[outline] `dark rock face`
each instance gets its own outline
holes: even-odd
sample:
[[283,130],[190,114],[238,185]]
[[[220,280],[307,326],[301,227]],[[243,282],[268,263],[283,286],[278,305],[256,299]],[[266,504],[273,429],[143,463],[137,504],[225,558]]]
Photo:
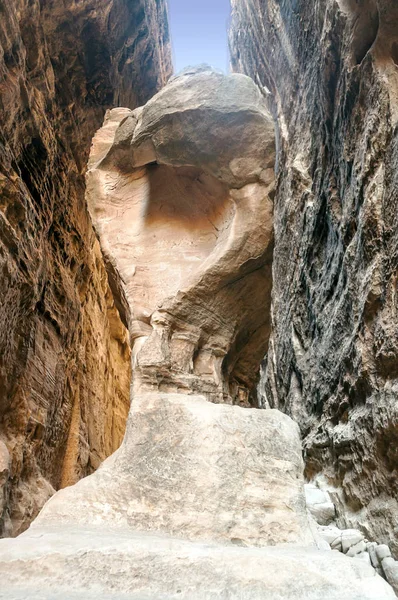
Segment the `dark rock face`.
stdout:
[[101,124],[106,107],[121,103],[132,108],[148,100],[166,81],[171,72],[166,10],[164,1],[102,0],[96,1],[0,0],[0,438],[7,446],[10,458],[5,477],[0,478],[0,534],[17,534],[27,526],[54,489],[71,483],[94,470],[102,460],[117,448],[122,439],[129,405],[130,355],[127,333],[114,305],[101,255],[86,208],[84,197],[84,174],[92,135]]
[[392,0],[337,0],[308,2],[304,0],[234,0],[231,40],[234,69],[251,75],[260,85],[266,86],[279,131],[278,186],[275,202],[275,237],[272,327],[264,389],[270,406],[284,410],[299,422],[303,435],[308,479],[322,473],[340,498],[341,522],[361,527],[370,539],[384,540],[398,553],[397,455],[398,439],[398,323],[397,303],[398,257],[398,5]]

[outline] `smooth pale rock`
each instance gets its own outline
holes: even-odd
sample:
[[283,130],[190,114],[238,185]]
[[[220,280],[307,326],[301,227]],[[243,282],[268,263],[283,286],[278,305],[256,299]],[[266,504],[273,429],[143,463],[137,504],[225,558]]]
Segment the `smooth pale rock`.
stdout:
[[347,556],[352,557],[356,556],[358,554],[364,553],[366,549],[366,544],[364,540],[362,540],[357,543],[353,545],[350,546],[347,552],[346,551]]
[[369,554],[372,566],[375,568],[379,568],[380,566],[380,562],[378,558],[376,553],[377,543],[373,542],[368,542],[367,545],[367,551]]
[[[188,600],[241,600],[319,600],[320,596],[333,600],[386,600],[394,597],[391,587],[362,561],[349,559],[339,553],[323,552],[315,548],[307,521],[303,484],[301,448],[297,427],[292,420],[278,411],[251,410],[208,402],[193,395],[152,393],[134,397],[125,439],[120,449],[91,476],[55,494],[26,533],[18,538],[0,542],[0,598],[15,600],[28,597],[32,600],[114,599],[165,600],[180,598]],[[283,543],[277,547],[265,546]]]
[[363,561],[370,566],[372,566],[372,564],[370,556],[367,551],[364,551],[354,555],[354,558],[358,559]]
[[[335,542],[341,546],[341,530],[335,526],[330,525],[328,526],[318,526],[317,530],[320,537],[326,541],[330,546]],[[335,544],[333,547],[336,548]]]
[[272,545],[286,543],[315,544],[308,526],[303,492],[301,446],[297,427],[292,420],[278,411],[249,410],[225,405],[213,405],[201,397],[177,394],[151,393],[134,397],[125,438],[121,448],[91,476],[57,493],[46,505],[32,526],[34,530],[49,524],[81,525],[100,524],[110,527],[123,527],[148,531],[159,531],[192,539],[227,540],[246,545]]
[[330,545],[332,550],[337,550],[341,552],[342,552],[342,548],[341,535],[340,537],[335,539]]
[[382,562],[384,558],[386,558],[391,557],[391,553],[390,549],[387,545],[383,544],[379,544],[375,549],[376,555],[379,561]]
[[360,531],[353,529],[347,529],[342,531],[341,536],[342,552],[347,553],[349,549],[364,540],[364,536]]
[[327,491],[322,490],[315,485],[316,484],[305,484],[304,488],[305,488],[306,503],[309,510],[317,523],[321,525],[327,525],[332,521],[333,521],[336,515],[335,507]]
[[367,565],[361,561],[347,558],[340,553],[323,552],[303,547],[252,548],[185,541],[170,537],[102,527],[98,528],[56,528],[50,529],[30,530],[16,540],[0,541],[0,599],[5,600],[137,600],[319,600],[391,600],[395,597],[392,588]]

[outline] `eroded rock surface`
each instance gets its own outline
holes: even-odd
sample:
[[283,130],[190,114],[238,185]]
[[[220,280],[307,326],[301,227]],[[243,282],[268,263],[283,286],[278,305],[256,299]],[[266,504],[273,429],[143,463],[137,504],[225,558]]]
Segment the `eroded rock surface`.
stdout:
[[322,552],[308,548],[277,547],[253,548],[193,542],[165,536],[101,529],[69,529],[67,540],[63,539],[59,529],[40,530],[40,534],[27,531],[19,539],[0,543],[0,572],[2,579],[1,600],[109,600],[242,600],[321,600],[392,600],[396,597],[391,587],[368,566],[360,561],[348,558],[337,552]]
[[114,274],[114,293],[128,324],[133,343],[134,390],[149,389],[205,393],[211,401],[253,403],[259,362],[267,348],[269,331],[269,310],[271,282],[271,262],[273,245],[274,139],[273,125],[262,95],[250,79],[241,75],[226,76],[204,67],[193,71],[188,70],[171,80],[166,87],[143,107],[133,112],[114,108],[94,140],[87,181],[89,207],[109,270]]
[[319,600],[320,596],[332,600],[386,600],[395,597],[392,589],[368,564],[337,552],[317,550],[305,513],[301,448],[298,427],[289,417],[276,410],[264,411],[211,403],[201,396],[153,392],[134,396],[125,438],[120,449],[92,475],[57,493],[46,505],[29,530],[14,540],[0,540],[1,599],[14,600],[28,594],[31,599],[93,598],[171,598],[210,600],[214,598],[244,599]]
[[[231,383],[244,350],[257,351],[257,339],[243,337],[256,314],[252,302],[265,298],[262,284],[270,270],[267,258],[272,240],[272,226],[255,226],[254,217],[269,215],[274,172],[261,166],[273,160],[273,130],[261,95],[248,77],[227,77],[204,69],[177,77],[145,107],[134,112],[118,109],[111,111],[93,144],[88,182],[89,203],[120,312],[130,329],[133,359],[132,401],[126,433],[121,447],[94,474],[59,492],[47,503],[30,529],[16,540],[0,541],[0,574],[7,599],[21,598],[28,588],[30,597],[68,598],[165,598],[294,599],[384,600],[395,597],[392,588],[368,565],[333,552],[319,550],[306,514],[299,426],[278,410],[252,410],[227,404],[235,401]],[[244,123],[249,135],[244,146],[239,138],[234,145],[234,128]],[[177,89],[186,96],[184,107],[172,100]],[[213,142],[211,136],[221,118],[224,124]],[[255,129],[268,135],[257,139]],[[208,129],[209,143],[202,139]],[[196,227],[207,220],[211,225]]]
[[302,482],[303,466],[298,428],[291,419],[279,411],[261,411],[210,403],[201,396],[153,392],[134,396],[125,439],[120,449],[104,462],[96,473],[75,485],[59,492],[48,502],[32,525],[31,530],[54,525],[116,527],[138,531],[157,531],[190,539],[225,541],[247,546],[266,546],[286,543],[308,545],[315,544],[308,526]]
[[340,500],[335,502],[341,518],[340,527],[360,527],[369,539],[389,543],[396,556],[398,549],[397,459],[398,325],[396,302],[398,219],[398,148],[397,137],[398,97],[398,6],[393,0],[289,2],[250,0],[234,0],[231,39],[233,69],[251,75],[269,94],[271,109],[277,122],[278,152],[278,183],[275,204],[275,245],[273,275],[272,333],[269,347],[265,391],[269,404],[287,412],[299,423],[304,437],[307,478],[323,472]]
[[165,5],[163,1],[102,0],[94,2],[5,0],[0,3],[0,408],[0,435],[10,454],[10,466],[0,474],[0,533],[18,533],[26,527],[55,488],[72,483],[97,468],[101,461],[118,447],[122,438],[129,406],[130,352],[126,330],[115,307],[99,247],[94,235],[84,199],[84,177],[91,137],[100,125],[106,108],[120,102],[132,108],[146,101],[164,84],[171,71]]

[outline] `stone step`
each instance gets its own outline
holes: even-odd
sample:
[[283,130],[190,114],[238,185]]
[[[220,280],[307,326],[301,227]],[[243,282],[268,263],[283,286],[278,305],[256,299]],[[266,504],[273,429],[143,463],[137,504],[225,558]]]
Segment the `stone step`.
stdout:
[[257,548],[207,542],[193,542],[164,535],[103,528],[77,528],[53,527],[39,531],[29,530],[17,539],[0,541],[0,600],[7,600],[124,600],[247,600],[386,600],[395,598],[392,588],[367,565],[357,560],[348,558],[337,552],[290,546]]

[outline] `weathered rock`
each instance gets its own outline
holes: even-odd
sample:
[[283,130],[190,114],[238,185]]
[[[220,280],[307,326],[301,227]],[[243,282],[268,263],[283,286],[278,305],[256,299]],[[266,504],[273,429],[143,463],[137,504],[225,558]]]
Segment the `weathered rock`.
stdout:
[[346,529],[348,530],[343,530],[341,535],[342,551],[343,553],[347,553],[351,548],[356,546],[362,542],[364,542],[364,537],[359,530],[351,529]]
[[[129,403],[129,344],[108,286],[106,273],[84,200],[84,175],[91,137],[102,121],[106,107],[121,102],[133,108],[153,95],[165,82],[171,70],[169,46],[164,2],[119,0],[76,1],[3,0],[0,5],[0,396],[0,433],[10,452],[11,461],[5,509],[10,512],[14,535],[26,527],[55,488],[75,482],[78,478],[91,472],[119,445],[123,435]],[[0,529],[4,527],[4,516],[0,513]]]
[[6,535],[10,533],[11,529],[11,524],[8,509],[9,480],[11,460],[8,450],[5,444],[0,439],[0,530],[4,532]]
[[364,540],[362,540],[358,542],[357,543],[350,546],[346,553],[348,557],[353,557],[359,554],[361,554],[365,553],[366,548],[366,544]]
[[325,526],[332,522],[335,518],[335,507],[328,493],[319,488],[313,484],[305,484],[304,488],[305,488],[306,503],[307,507],[317,523],[321,525]]
[[120,449],[102,464],[96,472],[73,486],[60,491],[48,502],[32,525],[31,530],[61,524],[65,527],[97,525],[147,531],[158,531],[191,539],[226,541],[246,545],[271,545],[286,543],[314,544],[308,527],[302,481],[303,466],[298,428],[292,420],[278,411],[261,411],[210,403],[200,396],[154,393],[134,396],[125,439]]
[[381,565],[376,553],[377,543],[373,542],[368,542],[367,545],[367,551],[369,554],[371,562],[372,565],[375,569],[380,567]]
[[[259,318],[257,300],[267,300],[268,260],[272,247],[271,193],[273,189],[273,172],[253,171],[260,139],[253,137],[254,148],[241,148],[239,139],[224,157],[207,161],[203,149],[200,161],[191,165],[192,157],[184,158],[184,149],[204,142],[193,137],[194,129],[175,127],[181,147],[181,165],[153,164],[152,137],[157,135],[155,126],[143,144],[134,145],[135,132],[145,114],[145,107],[133,113],[125,109],[112,110],[94,142],[88,181],[89,202],[117,305],[131,332],[133,363],[132,403],[123,445],[92,475],[53,495],[29,530],[17,539],[0,542],[0,572],[7,599],[20,597],[29,589],[29,597],[110,598],[180,598],[313,599],[326,596],[331,600],[382,600],[393,597],[393,591],[369,566],[341,555],[317,550],[308,521],[304,494],[301,449],[298,426],[280,411],[249,410],[205,400],[236,402],[231,378],[250,389],[237,375],[237,366],[245,355],[246,376],[254,374],[255,360],[264,349],[264,339],[249,335],[251,323]],[[264,120],[263,131],[273,134],[265,107],[258,111],[225,95],[226,78],[230,92],[244,85],[263,107],[260,94],[246,78],[208,74],[209,81],[225,78],[211,102],[222,101],[228,129],[224,142],[233,143],[232,130],[241,121]],[[209,109],[199,98],[207,95],[202,71],[183,75],[178,84],[196,90],[196,108],[191,110],[193,120]],[[262,157],[274,146],[269,138],[263,140]],[[231,172],[244,187],[232,188]],[[233,172],[231,155],[239,158],[239,168]],[[218,109],[213,116],[215,127],[221,117]],[[144,164],[137,167],[137,147]],[[173,127],[167,131],[171,150]],[[258,227],[258,218],[265,218],[265,225]],[[160,101],[159,112],[166,110]]]
[[366,550],[355,555],[354,558],[363,561],[370,566],[372,566],[371,559],[369,554]]
[[331,546],[335,542],[333,548],[341,550],[341,530],[336,527],[332,525],[327,526],[318,526],[318,532],[322,539],[323,539]]
[[5,600],[118,600],[219,600],[321,600],[391,600],[395,598],[392,588],[367,565],[360,560],[350,559],[337,552],[321,552],[307,548],[278,547],[274,548],[251,548],[184,541],[166,536],[128,532],[122,529],[111,530],[103,528],[68,529],[67,539],[63,538],[64,530],[52,529],[35,532],[30,530],[15,540],[0,540],[0,599]]
[[214,402],[254,403],[259,362],[267,347],[269,331],[269,312],[263,308],[270,305],[273,228],[272,215],[273,207],[275,142],[272,121],[260,92],[250,79],[241,75],[226,76],[205,67],[178,75],[158,94],[143,107],[133,112],[121,108],[112,110],[94,139],[87,179],[88,204],[108,268],[114,279],[113,292],[129,326],[133,347],[134,391],[149,389],[203,394]]
[[284,410],[299,422],[305,441],[306,472],[309,479],[322,472],[340,491],[342,513],[339,527],[361,527],[369,539],[387,542],[395,554],[398,550],[397,456],[398,440],[398,322],[395,295],[398,260],[398,151],[397,134],[398,104],[398,7],[395,0],[372,0],[361,2],[346,0],[316,1],[234,0],[231,33],[232,63],[234,70],[249,74],[264,90],[277,124],[278,149],[278,183],[275,201],[275,244],[273,271],[272,333],[269,346],[265,392],[269,405]]
[[250,78],[242,75],[225,76],[205,66],[201,69],[187,69],[171,80],[165,88],[144,106],[138,117],[138,122],[131,140],[132,166],[143,166],[153,161],[175,167],[194,166],[198,167],[234,188],[258,181],[265,169],[274,167],[275,151],[274,129],[262,96]]
[[0,540],[1,597],[10,600],[24,597],[53,599],[74,598],[182,598],[204,600],[215,598],[274,600],[319,600],[321,595],[329,600],[386,600],[395,596],[392,588],[362,561],[350,559],[341,554],[314,549],[306,519],[299,432],[292,420],[278,411],[262,411],[209,403],[202,397],[155,393],[134,397],[125,438],[121,448],[92,475],[54,495],[27,532],[15,540]]
[[382,545],[378,545],[375,550],[377,558],[378,558],[379,562],[382,562],[384,558],[388,558],[391,557],[391,552],[388,546],[383,544]]

